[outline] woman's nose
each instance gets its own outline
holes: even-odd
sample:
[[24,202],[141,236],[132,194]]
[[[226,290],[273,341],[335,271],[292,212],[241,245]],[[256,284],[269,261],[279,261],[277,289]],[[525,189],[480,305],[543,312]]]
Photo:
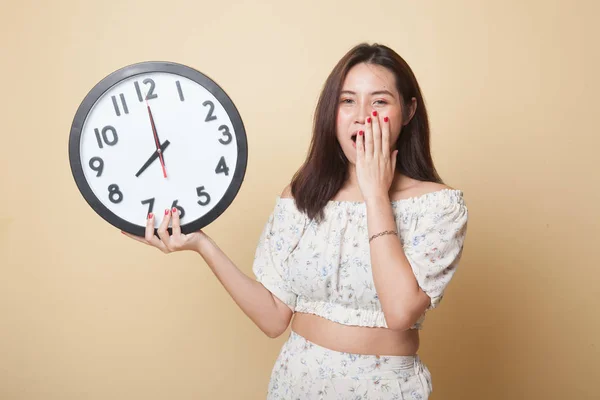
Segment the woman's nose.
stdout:
[[371,112],[371,108],[368,102],[361,102],[359,101],[357,105],[356,112],[356,123],[360,123],[363,124],[365,123],[365,119],[369,116]]

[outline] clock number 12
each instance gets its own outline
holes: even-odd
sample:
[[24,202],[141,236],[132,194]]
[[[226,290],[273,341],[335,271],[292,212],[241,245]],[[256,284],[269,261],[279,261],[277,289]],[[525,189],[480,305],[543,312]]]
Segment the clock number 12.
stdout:
[[[157,94],[153,93],[156,85],[154,81],[152,79],[148,78],[142,81],[146,85],[150,84],[150,87],[147,93],[145,100],[148,100],[153,99],[158,97]],[[134,84],[138,98],[139,101],[142,102],[144,101],[140,87],[139,82],[135,80]]]

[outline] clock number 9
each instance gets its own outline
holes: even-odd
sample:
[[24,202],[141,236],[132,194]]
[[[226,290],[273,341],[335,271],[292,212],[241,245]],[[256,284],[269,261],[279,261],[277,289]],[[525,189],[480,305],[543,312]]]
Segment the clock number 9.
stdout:
[[121,202],[123,199],[123,195],[121,191],[119,189],[118,185],[114,184],[110,184],[108,188],[109,194],[109,200],[113,203],[117,204]]
[[206,206],[210,203],[211,199],[210,195],[205,191],[205,186],[201,186],[197,188],[196,187],[197,195],[200,197],[205,199],[197,201],[198,204],[202,206]]
[[[104,127],[102,130],[102,134],[100,136],[100,131],[96,128],[94,129],[99,148],[103,148],[103,142],[111,146],[115,145],[118,141],[118,136],[115,128],[109,125],[109,126]],[[109,140],[107,133],[109,131],[110,131],[112,135],[112,139]]]
[[[96,177],[100,177],[102,173],[104,164],[102,159],[99,157],[94,157],[90,159],[89,164],[90,168],[97,173]],[[97,161],[97,166],[93,163]]]
[[232,135],[227,125],[222,125],[219,127],[219,131],[221,131],[223,136],[227,136],[227,140],[219,139],[219,142],[224,145],[227,145],[231,143],[232,141]]

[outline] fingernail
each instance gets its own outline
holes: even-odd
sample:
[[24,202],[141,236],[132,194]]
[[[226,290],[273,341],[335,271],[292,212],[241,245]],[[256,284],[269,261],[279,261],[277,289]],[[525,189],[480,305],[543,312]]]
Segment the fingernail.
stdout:
[[172,213],[175,214],[177,213],[177,208],[173,207],[172,209]]
[[372,114],[373,116],[377,116],[377,111],[373,111]]
[[165,211],[165,215],[168,215],[169,213],[169,209],[166,209]]
[[149,213],[148,215],[148,219],[154,218],[153,217],[153,213]]
[[385,117],[384,118],[384,122],[388,122],[389,118],[387,116]]
[[367,120],[368,123],[371,123],[371,117],[368,117]]
[[359,131],[359,135],[361,135],[361,137],[364,133],[364,131]]

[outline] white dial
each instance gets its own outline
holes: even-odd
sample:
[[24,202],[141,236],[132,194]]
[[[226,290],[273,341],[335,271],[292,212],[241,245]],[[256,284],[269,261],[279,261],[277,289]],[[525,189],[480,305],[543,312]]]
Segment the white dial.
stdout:
[[[173,72],[149,71],[124,78],[112,85],[96,98],[86,114],[80,129],[72,128],[71,140],[76,129],[79,134],[79,148],[76,152],[87,190],[91,191],[93,202],[102,204],[100,214],[112,223],[121,220],[141,228],[145,226],[148,213],[152,212],[157,215],[155,228],[160,222],[165,209],[178,208],[181,216],[182,229],[191,222],[202,220],[225,198],[230,203],[241,183],[239,171],[244,171],[247,154],[245,135],[239,116],[229,99],[215,83],[207,79],[198,81]],[[219,214],[229,204],[221,204]],[[71,148],[71,158],[75,157]],[[80,106],[79,118],[82,119]]]

